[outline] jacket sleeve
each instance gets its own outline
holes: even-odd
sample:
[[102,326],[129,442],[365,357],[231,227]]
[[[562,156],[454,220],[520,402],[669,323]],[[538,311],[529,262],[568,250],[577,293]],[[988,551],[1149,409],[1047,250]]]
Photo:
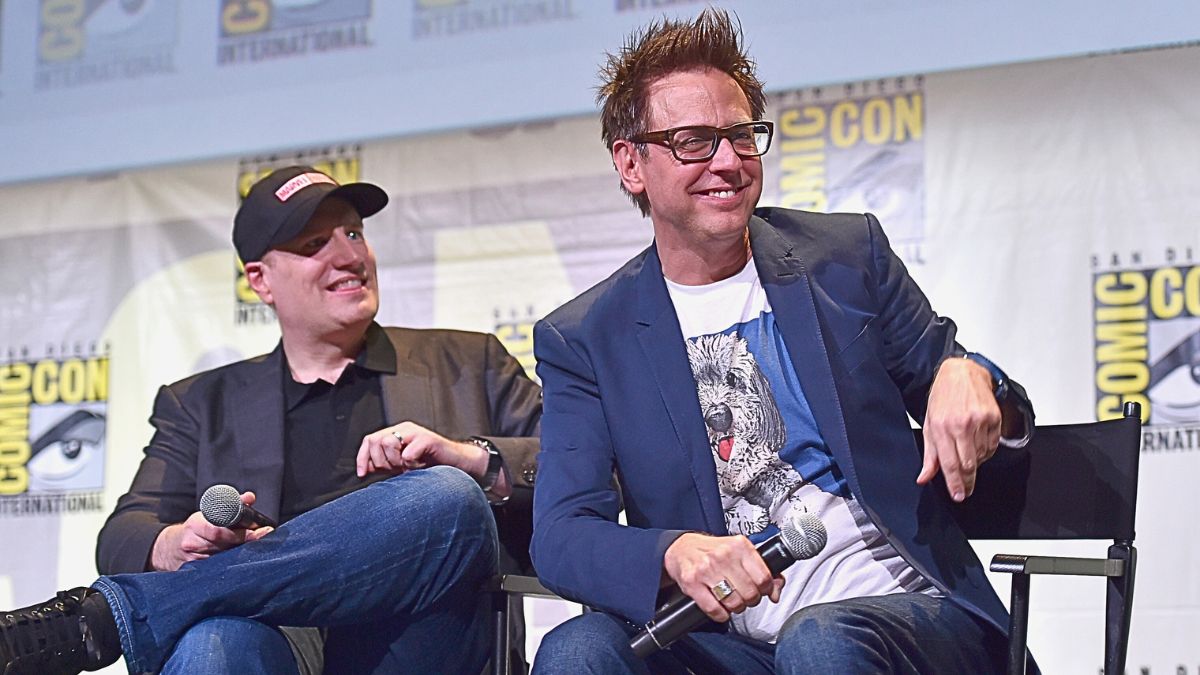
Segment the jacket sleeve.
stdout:
[[542,411],[542,389],[528,377],[519,362],[509,354],[494,335],[487,335],[485,351],[486,364],[485,373],[491,431],[485,437],[494,443],[503,457],[515,487],[532,488],[536,478],[540,423]]
[[[892,249],[877,219],[872,214],[866,214],[878,313],[883,344],[883,359],[890,376],[902,393],[907,409],[914,419],[923,424],[928,396],[939,366],[944,359],[965,354],[967,350],[956,341],[957,328],[953,321],[934,312],[928,300]],[[1001,405],[1006,428],[1022,428],[1031,434],[1033,417],[1032,406],[1023,387],[1011,381],[1009,398]]]
[[114,510],[99,533],[96,552],[97,571],[105,575],[146,571],[150,569],[150,554],[158,534],[169,525],[184,521],[196,508],[195,474],[197,457],[197,425],[194,418],[187,412],[173,390],[164,386],[158,392],[150,421],[155,430],[128,492],[119,499]]
[[545,393],[538,487],[534,494],[534,534],[530,550],[539,577],[546,586],[565,597],[643,624],[652,617],[662,578],[662,562],[665,551],[684,531],[625,526],[616,522],[622,503],[612,480],[615,462],[608,424],[591,364],[545,319],[535,326],[535,352]]

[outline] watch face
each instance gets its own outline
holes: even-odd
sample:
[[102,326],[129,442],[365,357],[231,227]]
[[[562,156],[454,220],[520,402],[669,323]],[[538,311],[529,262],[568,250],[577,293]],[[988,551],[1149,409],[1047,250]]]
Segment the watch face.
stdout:
[[480,482],[481,486],[485,492],[493,488],[503,466],[503,459],[494,444],[489,440],[477,437],[471,437],[468,441],[484,449],[488,454],[488,462],[484,476]]

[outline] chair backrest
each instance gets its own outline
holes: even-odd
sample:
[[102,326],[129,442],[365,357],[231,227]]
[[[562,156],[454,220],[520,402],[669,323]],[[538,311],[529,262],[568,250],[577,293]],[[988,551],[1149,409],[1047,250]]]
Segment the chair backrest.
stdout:
[[[1063,425],[1038,426],[1028,446],[1018,449],[1001,448],[979,470],[974,494],[963,503],[955,506],[955,518],[970,539],[1092,539],[1133,540],[1141,434],[1140,411],[1128,409],[1124,418],[1099,422]],[[920,448],[921,430],[915,430]]]

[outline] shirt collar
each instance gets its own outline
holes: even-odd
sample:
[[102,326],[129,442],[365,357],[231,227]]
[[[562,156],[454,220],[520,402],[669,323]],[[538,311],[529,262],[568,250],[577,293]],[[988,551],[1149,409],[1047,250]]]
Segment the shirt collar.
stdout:
[[397,373],[397,356],[395,347],[387,335],[385,330],[376,322],[372,322],[367,330],[363,347],[356,358],[355,363],[358,367],[378,373],[393,375]]
[[[397,371],[397,357],[394,345],[388,337],[385,330],[376,322],[372,322],[366,332],[363,345],[355,359],[347,368],[355,368],[364,374],[379,375],[394,375]],[[310,383],[299,383],[292,378],[285,351],[281,350],[283,366],[282,372],[285,403],[285,409],[291,410],[308,396],[336,386],[321,380]],[[346,379],[348,373],[344,371],[338,382]]]

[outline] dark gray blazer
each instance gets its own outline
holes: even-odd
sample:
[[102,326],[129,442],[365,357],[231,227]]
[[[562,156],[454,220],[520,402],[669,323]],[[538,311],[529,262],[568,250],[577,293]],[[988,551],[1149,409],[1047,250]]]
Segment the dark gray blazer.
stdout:
[[[200,496],[212,484],[225,483],[256,492],[255,509],[278,518],[284,463],[284,415],[282,346],[270,353],[204,372],[160,389],[150,421],[156,430],[127,494],[121,497],[98,537],[96,563],[101,575],[148,571],[150,552],[161,529],[184,520],[197,509]],[[504,457],[514,482],[514,496],[508,505],[495,509],[503,546],[500,565],[508,571],[523,569],[527,560],[529,494],[535,477],[542,392],[493,335],[461,331],[388,328],[371,332],[391,340],[397,354],[397,374],[381,377],[385,417],[389,424],[410,420],[455,440],[479,435],[493,441]]]

